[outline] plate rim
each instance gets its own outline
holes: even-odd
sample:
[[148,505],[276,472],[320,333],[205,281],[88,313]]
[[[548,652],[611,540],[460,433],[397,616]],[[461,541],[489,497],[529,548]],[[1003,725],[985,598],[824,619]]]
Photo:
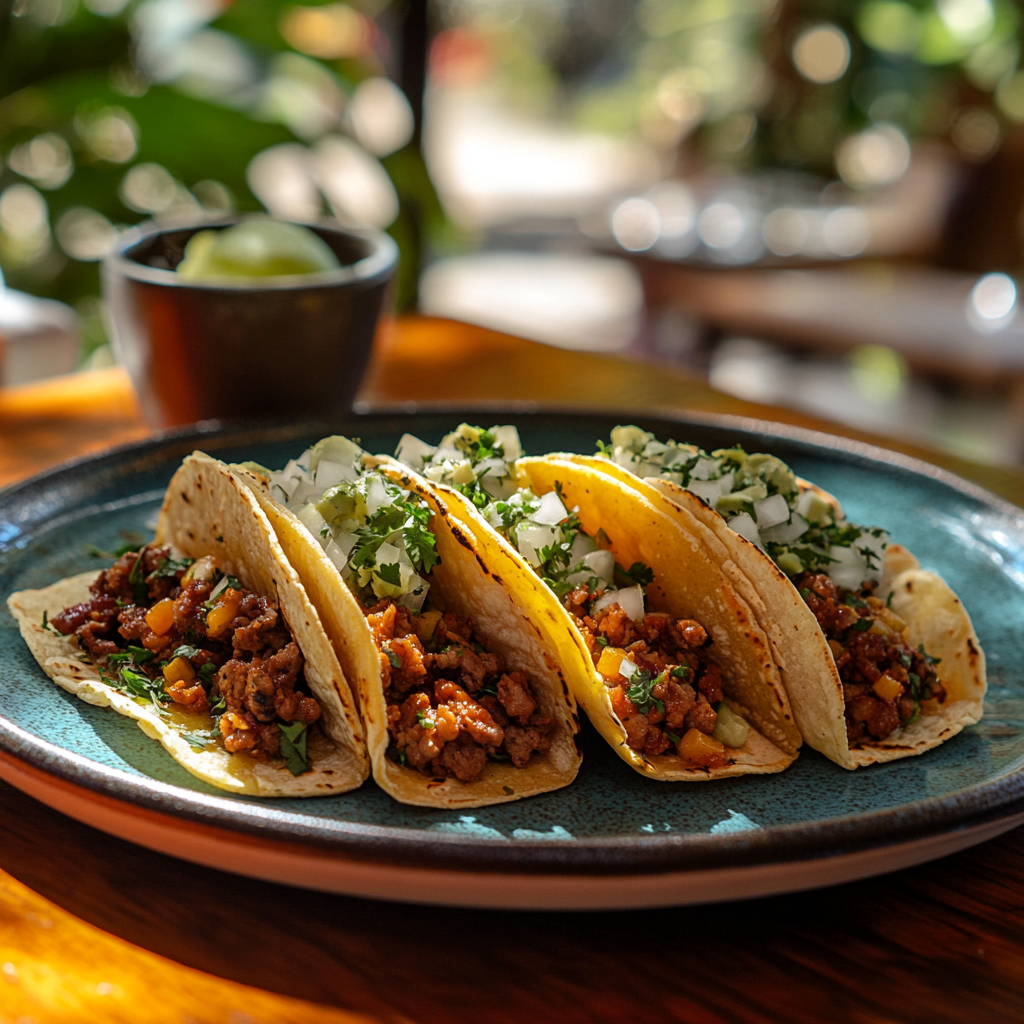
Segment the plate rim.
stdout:
[[[417,828],[371,825],[304,814],[301,810],[276,811],[272,800],[265,805],[199,792],[106,766],[30,733],[0,713],[0,752],[74,786],[154,813],[239,834],[267,837],[355,860],[375,860],[447,870],[466,868],[491,872],[593,874],[611,871],[639,874],[803,860],[825,851],[840,852],[889,845],[1009,816],[1024,808],[1024,768],[1012,769],[982,783],[952,793],[895,806],[805,822],[716,835],[670,833],[542,840],[502,841]],[[444,402],[356,404],[350,419],[398,420],[435,415],[468,417],[499,414],[536,419],[613,418],[658,427],[673,425],[754,433],[848,461],[880,463],[927,478],[1024,525],[1024,509],[945,469],[905,454],[839,435],[745,416],[658,410],[646,415],[633,410],[560,406],[533,402]],[[45,492],[61,479],[90,467],[116,468],[151,457],[164,462],[176,447],[197,446],[205,439],[230,444],[279,441],[332,428],[330,421],[297,422],[209,421],[167,431],[68,460],[0,491],[0,511],[34,491]],[[15,546],[2,541],[0,553]]]

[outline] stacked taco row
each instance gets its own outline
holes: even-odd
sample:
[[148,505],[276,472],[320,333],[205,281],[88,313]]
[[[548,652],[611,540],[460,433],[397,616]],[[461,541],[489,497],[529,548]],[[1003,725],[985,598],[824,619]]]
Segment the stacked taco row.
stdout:
[[263,796],[313,796],[355,789],[370,775],[396,800],[428,807],[473,807],[518,799],[567,786],[580,770],[577,704],[626,764],[653,780],[696,781],[781,771],[794,761],[804,741],[847,769],[924,752],[981,718],[985,660],[965,609],[946,584],[880,531],[848,523],[836,499],[796,476],[775,457],[659,441],[635,427],[619,427],[594,455],[524,456],[516,428],[462,425],[434,446],[406,434],[393,457],[370,455],[347,437],[327,437],[279,469],[222,463],[198,452],[186,459],[168,487],[153,544],[122,554],[112,568],[10,596],[8,603],[34,656],[55,682],[83,699],[130,716],[190,772],[220,788]]

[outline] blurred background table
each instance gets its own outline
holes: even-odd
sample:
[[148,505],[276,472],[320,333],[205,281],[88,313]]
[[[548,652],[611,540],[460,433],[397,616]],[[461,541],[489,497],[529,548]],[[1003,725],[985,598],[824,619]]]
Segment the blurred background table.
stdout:
[[[0,1022],[66,1023],[71,1021],[326,1022],[342,1021],[613,1022],[672,1020],[704,1024],[831,1021],[864,1024],[1018,1021],[1024,994],[1024,831],[1018,830],[973,850],[894,875],[815,892],[719,906],[583,915],[467,911],[370,902],[251,881],[152,853],[77,824],[0,783]],[[385,325],[360,401],[373,406],[429,401],[530,403],[640,411],[691,411],[762,417],[872,440],[942,465],[1024,505],[1024,473],[987,467],[723,395],[681,370],[556,349],[452,321],[411,316]],[[112,368],[0,392],[0,486],[67,459],[149,435],[124,371]]]

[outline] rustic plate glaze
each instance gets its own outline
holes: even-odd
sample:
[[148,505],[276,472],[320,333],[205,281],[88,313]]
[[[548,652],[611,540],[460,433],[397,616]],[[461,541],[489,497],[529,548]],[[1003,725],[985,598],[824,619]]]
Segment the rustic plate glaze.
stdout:
[[[807,748],[786,773],[699,785],[657,784],[628,769],[587,725],[580,739],[585,761],[576,783],[559,792],[469,814],[408,807],[393,802],[370,781],[352,794],[314,799],[263,801],[227,795],[189,776],[128,719],[77,700],[49,682],[30,656],[5,608],[0,613],[0,777],[71,816],[154,849],[237,872],[310,887],[373,897],[494,907],[588,908],[702,902],[807,888],[902,868],[984,841],[1024,819],[1024,513],[978,488],[922,463],[843,439],[748,420],[679,418],[639,420],[647,429],[712,448],[734,444],[779,454],[799,473],[838,495],[851,520],[884,527],[946,578],[967,605],[988,658],[989,692],[984,721],[924,756],[848,773]],[[183,456],[197,447],[229,461],[250,458],[275,467],[327,432],[350,433],[370,451],[391,451],[405,430],[432,441],[462,420],[518,423],[527,451],[593,450],[594,441],[631,416],[490,409],[370,413],[325,425],[180,432],[69,464],[0,493],[0,597],[104,564],[95,553],[149,537],[164,486]]]

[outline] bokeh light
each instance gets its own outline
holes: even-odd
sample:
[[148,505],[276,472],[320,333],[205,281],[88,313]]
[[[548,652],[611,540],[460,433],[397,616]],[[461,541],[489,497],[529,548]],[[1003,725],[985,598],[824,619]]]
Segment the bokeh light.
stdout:
[[996,102],[1001,112],[1010,120],[1019,123],[1024,122],[1024,71],[1019,71],[1003,80],[999,85],[996,92]]
[[51,190],[60,188],[68,181],[74,170],[74,164],[70,147],[64,137],[51,131],[40,135],[28,142],[14,148],[8,158],[8,163],[12,170],[24,177],[31,178],[38,187]]
[[360,83],[350,101],[348,115],[356,139],[370,152],[377,156],[385,156],[403,147],[411,140],[414,129],[414,118],[412,110],[402,90],[386,77],[372,77]]
[[28,184],[16,183],[7,187],[0,196],[0,231],[5,255],[15,264],[27,264],[39,259],[48,251],[50,238],[48,205],[40,192]]
[[1001,132],[999,123],[995,116],[983,108],[975,107],[957,112],[951,131],[951,139],[960,151],[970,160],[977,161],[986,159],[998,149],[1001,139]]
[[897,54],[910,54],[916,47],[922,34],[922,22],[917,10],[909,4],[896,0],[871,0],[860,7],[857,18],[857,28],[862,39],[871,47],[882,52]]
[[969,322],[978,329],[985,331],[997,331],[1006,326],[1014,317],[1017,306],[1017,289],[1013,280],[1004,273],[990,273],[981,277],[971,290],[966,311]]
[[994,26],[994,12],[991,0],[935,0],[936,9],[940,18],[953,37],[960,43],[968,46],[982,42],[988,37]]
[[872,344],[855,348],[849,355],[850,374],[853,385],[863,398],[873,404],[882,405],[890,404],[905,393],[909,377],[909,370],[904,357],[890,347]]
[[901,130],[892,124],[881,124],[848,138],[840,145],[836,159],[837,167],[843,180],[853,188],[862,189],[890,184],[900,179],[906,172],[910,164],[911,152],[909,140]]
[[817,84],[824,84],[835,82],[844,75],[850,63],[850,44],[844,32],[835,25],[825,24],[806,29],[797,37],[792,53],[794,65],[804,78]]
[[310,56],[326,59],[353,58],[365,54],[369,48],[371,40],[371,24],[363,15],[347,4],[335,3],[316,7],[299,6],[290,8],[281,17],[280,30],[283,37],[295,49]]
[[144,163],[132,167],[125,176],[122,182],[120,192],[122,200],[129,208],[141,213],[157,214],[167,210],[175,201],[177,190],[177,183],[171,174],[161,165],[154,163]]
[[66,254],[77,260],[89,262],[100,260],[112,250],[117,242],[118,234],[116,229],[107,218],[97,211],[83,207],[73,207],[64,212],[57,221],[55,232],[59,244]]
[[618,244],[628,251],[635,252],[645,251],[651,248],[658,240],[661,228],[660,216],[654,204],[645,198],[634,197],[624,201],[615,208],[611,217],[611,231]]
[[79,136],[96,158],[114,163],[126,163],[134,157],[137,151],[138,127],[129,113],[121,107],[105,107],[98,110],[84,110],[75,115],[74,124]]

